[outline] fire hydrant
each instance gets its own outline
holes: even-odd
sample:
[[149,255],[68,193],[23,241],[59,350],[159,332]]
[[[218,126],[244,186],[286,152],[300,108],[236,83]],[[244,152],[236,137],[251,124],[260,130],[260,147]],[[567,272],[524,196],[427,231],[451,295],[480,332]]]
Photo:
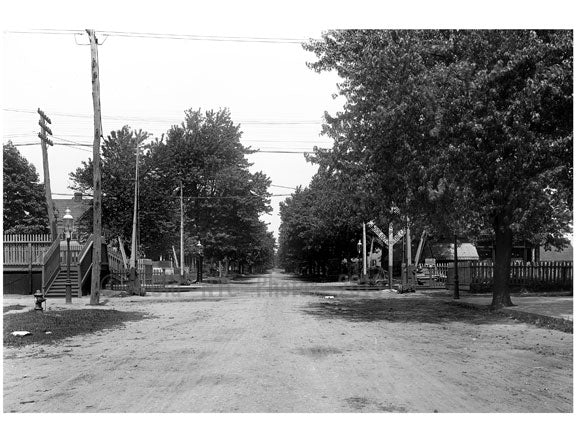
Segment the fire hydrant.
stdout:
[[35,299],[35,306],[34,310],[44,311],[43,310],[42,303],[46,302],[47,298],[39,291],[38,289],[34,295]]

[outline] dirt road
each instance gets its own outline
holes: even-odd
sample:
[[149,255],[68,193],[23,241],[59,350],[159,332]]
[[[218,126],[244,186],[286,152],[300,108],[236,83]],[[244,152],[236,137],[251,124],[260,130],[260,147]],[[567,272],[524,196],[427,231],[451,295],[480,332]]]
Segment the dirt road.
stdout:
[[[339,293],[332,298],[304,294],[297,281],[276,273],[246,283],[226,286],[223,292],[171,294],[132,298],[111,298],[105,308],[150,313],[149,319],[126,323],[124,327],[66,339],[55,345],[4,348],[4,412],[571,412],[573,408],[572,335],[529,325],[501,317],[486,317],[480,312],[447,305],[444,300],[408,295],[399,295],[384,291],[377,294],[357,292]],[[86,301],[74,300],[74,307],[85,306]],[[67,308],[62,304],[52,303],[53,308]]]

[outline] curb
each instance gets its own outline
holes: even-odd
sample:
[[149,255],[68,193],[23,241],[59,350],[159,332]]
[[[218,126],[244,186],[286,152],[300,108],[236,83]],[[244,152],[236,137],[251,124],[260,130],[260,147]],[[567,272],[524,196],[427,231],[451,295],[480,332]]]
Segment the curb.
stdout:
[[573,333],[573,321],[561,318],[557,318],[535,313],[518,310],[509,307],[505,307],[498,311],[491,311],[488,305],[481,305],[459,301],[448,301],[449,304],[471,309],[482,310],[490,313],[515,319],[541,327],[553,329],[568,333]]

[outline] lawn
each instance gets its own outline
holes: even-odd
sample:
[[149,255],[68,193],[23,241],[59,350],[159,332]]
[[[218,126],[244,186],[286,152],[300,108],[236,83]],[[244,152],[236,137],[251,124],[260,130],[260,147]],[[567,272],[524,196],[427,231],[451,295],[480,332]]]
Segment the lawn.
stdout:
[[[41,311],[29,311],[4,315],[3,336],[3,346],[17,347],[34,343],[39,344],[49,344],[68,337],[89,333],[105,329],[118,327],[128,321],[136,321],[149,317],[143,313],[112,310],[77,309],[77,310]],[[21,336],[13,336],[12,331],[29,331],[31,335]]]
[[14,310],[22,310],[28,307],[18,304],[15,305],[3,306],[3,312],[6,313],[7,311]]

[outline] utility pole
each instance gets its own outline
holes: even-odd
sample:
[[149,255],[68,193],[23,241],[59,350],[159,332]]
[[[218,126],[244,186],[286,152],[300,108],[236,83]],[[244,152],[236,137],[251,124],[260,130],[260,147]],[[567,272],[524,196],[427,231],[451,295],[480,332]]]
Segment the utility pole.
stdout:
[[40,116],[39,124],[42,129],[38,135],[41,141],[43,165],[45,196],[47,207],[48,217],[52,241],[56,240],[58,236],[57,227],[54,211],[54,207],[52,199],[50,180],[49,165],[47,147],[47,145],[53,146],[53,142],[48,138],[47,134],[52,135],[52,130],[46,125],[51,123],[51,121],[39,107],[37,111]]
[[459,281],[458,262],[458,258],[457,247],[458,237],[456,233],[454,236],[454,290],[453,299],[459,299]]
[[391,291],[392,287],[392,283],[393,261],[393,247],[394,243],[393,232],[393,225],[391,221],[389,224],[388,251],[388,268],[389,276],[388,274],[389,284],[389,288]]
[[132,237],[129,276],[129,291],[131,295],[140,295],[140,283],[137,268],[137,219],[138,205],[139,183],[139,146],[137,142],[136,149],[136,161],[135,172],[134,195],[133,221],[132,226]]
[[92,271],[90,299],[90,305],[98,305],[100,293],[101,285],[100,277],[101,269],[102,228],[101,223],[102,210],[101,199],[101,176],[100,153],[100,139],[102,135],[99,70],[98,55],[98,42],[94,30],[88,28],[86,31],[89,37],[91,52],[91,68],[92,92],[94,115],[93,167],[93,250]]
[[362,241],[363,261],[363,269],[362,280],[364,281],[366,280],[367,272],[367,255],[366,234],[366,226],[364,222],[363,225],[363,237]]
[[180,266],[181,284],[184,284],[184,214],[183,193],[183,186],[182,179],[180,179]]
[[406,233],[407,261],[407,265],[410,266],[412,265],[412,258],[411,239],[410,224],[410,220],[408,216],[407,219]]

